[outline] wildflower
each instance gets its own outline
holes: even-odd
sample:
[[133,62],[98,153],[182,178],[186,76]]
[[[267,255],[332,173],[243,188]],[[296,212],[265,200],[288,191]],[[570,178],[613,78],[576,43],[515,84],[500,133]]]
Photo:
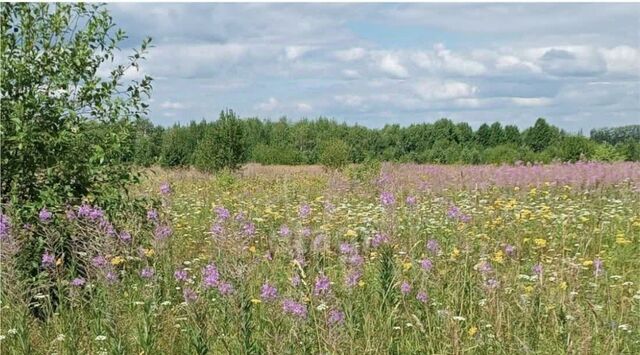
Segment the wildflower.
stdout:
[[283,302],[283,311],[286,313],[291,314],[304,319],[307,317],[307,310],[306,306],[291,299],[285,299]]
[[299,286],[299,285],[301,281],[300,276],[298,274],[294,274],[291,278],[291,282],[292,286],[296,287]]
[[362,273],[358,271],[354,271],[350,273],[345,277],[345,283],[347,287],[351,288],[356,286],[360,280],[361,276],[362,278]]
[[602,259],[598,258],[596,258],[593,262],[594,271],[594,275],[597,277],[601,275],[604,271],[603,263]]
[[475,326],[471,326],[467,331],[468,336],[471,337],[475,336],[478,331],[478,328]]
[[219,236],[223,234],[224,232],[224,228],[220,223],[217,223],[213,224],[210,230],[210,233],[214,235]]
[[487,289],[492,290],[498,288],[500,284],[499,281],[493,278],[486,280],[485,283],[486,284],[484,284]]
[[429,259],[424,259],[420,261],[420,266],[421,264],[422,269],[428,272],[432,270],[433,266],[433,262]]
[[493,270],[493,269],[490,263],[485,261],[481,263],[480,263],[477,268],[482,274],[487,274],[492,272]]
[[403,281],[403,282],[400,287],[401,293],[405,296],[411,292],[411,286],[407,281]]
[[414,206],[416,204],[417,200],[418,199],[414,196],[407,196],[406,199],[406,204],[410,206]]
[[261,291],[260,298],[265,301],[271,301],[276,299],[278,295],[276,287],[268,283],[264,283],[261,288]]
[[312,232],[310,228],[308,227],[304,227],[301,231],[301,235],[304,237],[307,237],[311,236]]
[[105,276],[106,280],[110,283],[114,283],[118,281],[118,275],[114,272],[109,270]]
[[95,340],[98,341],[103,341],[107,339],[107,337],[103,335],[100,335],[96,336]]
[[353,254],[355,251],[355,247],[352,245],[348,243],[341,243],[339,249],[341,254]]
[[170,194],[172,191],[170,184],[167,182],[165,182],[160,185],[160,190],[161,194],[166,195]]
[[70,284],[73,286],[78,287],[79,287],[83,286],[86,282],[86,280],[85,279],[81,277],[76,277],[78,278],[73,279]]
[[349,265],[358,267],[363,265],[364,263],[364,258],[360,255],[356,254],[352,254],[347,258],[347,262]]
[[357,232],[352,229],[348,229],[346,233],[343,235],[346,237],[355,237],[357,236]]
[[229,295],[235,292],[234,291],[233,285],[227,282],[220,282],[218,286],[218,291],[223,295]]
[[140,275],[143,278],[149,279],[153,277],[155,273],[154,269],[146,267],[141,270]]
[[450,255],[451,259],[455,259],[459,256],[461,252],[460,251],[457,247],[454,247]]
[[117,266],[123,263],[124,263],[124,258],[120,256],[116,256],[111,259],[111,264],[115,266]]
[[372,247],[376,248],[383,244],[385,244],[389,242],[389,237],[383,234],[379,233],[375,235],[371,242]]
[[382,192],[380,196],[380,200],[383,206],[389,206],[395,204],[395,199],[394,195],[390,192]]
[[126,243],[130,242],[132,238],[130,233],[126,231],[124,231],[120,233],[119,238],[121,241]]
[[221,206],[217,207],[214,210],[217,216],[218,221],[223,221],[229,218],[230,217],[230,213],[229,210]]
[[343,312],[339,310],[335,309],[333,309],[329,311],[328,319],[328,323],[331,325],[336,325],[344,323],[345,316]]
[[535,275],[540,276],[543,272],[543,266],[542,264],[538,262],[532,267],[532,271]]
[[246,236],[250,236],[254,235],[256,231],[255,224],[248,222],[243,225],[243,231]]
[[419,291],[416,296],[416,299],[422,303],[426,303],[429,301],[429,297],[427,293],[424,291]]
[[39,217],[40,221],[46,223],[50,221],[52,219],[53,215],[52,213],[45,208],[42,208],[39,213]]
[[542,248],[547,246],[547,240],[542,238],[538,238],[534,239],[534,244],[538,247]]
[[492,258],[493,261],[498,263],[501,264],[504,262],[504,252],[501,250],[499,250],[495,252]]
[[281,237],[286,237],[290,235],[290,230],[288,226],[284,225],[282,225],[279,230],[279,232],[278,232]]
[[204,285],[206,288],[210,288],[218,286],[219,280],[219,273],[215,265],[213,264],[209,264],[204,268],[202,272],[203,274],[203,281]]
[[316,296],[329,293],[330,291],[330,282],[329,278],[323,275],[316,277],[314,292]]
[[298,212],[299,217],[304,219],[308,217],[311,211],[311,209],[309,205],[307,204],[303,204],[299,207]]
[[41,262],[43,267],[51,267],[55,265],[55,258],[53,254],[51,254],[47,251],[42,255]]
[[156,227],[154,231],[154,235],[155,239],[160,241],[165,239],[171,235],[172,231],[170,227],[164,225],[160,225]]
[[178,281],[186,281],[188,278],[188,271],[183,268],[179,268],[181,269],[177,269],[174,273],[174,278]]
[[3,215],[0,211],[0,239],[3,240],[9,235],[11,227],[11,221],[9,217],[4,214]]
[[198,296],[196,292],[190,288],[186,287],[183,290],[183,297],[185,302],[187,303],[191,303],[195,302],[198,298]]
[[508,244],[504,246],[504,252],[505,252],[507,256],[512,257],[515,255],[516,247],[512,245]]
[[99,269],[101,269],[105,268],[108,264],[108,262],[104,256],[99,255],[92,258],[91,263],[93,266]]
[[151,221],[157,222],[158,220],[158,211],[155,209],[151,209],[147,211],[147,219]]
[[426,246],[429,251],[434,254],[438,254],[439,250],[440,252],[440,247],[438,241],[434,239],[430,239],[429,241],[428,239]]
[[67,220],[72,221],[76,219],[77,218],[76,214],[72,208],[68,206],[65,212],[65,217],[66,215]]

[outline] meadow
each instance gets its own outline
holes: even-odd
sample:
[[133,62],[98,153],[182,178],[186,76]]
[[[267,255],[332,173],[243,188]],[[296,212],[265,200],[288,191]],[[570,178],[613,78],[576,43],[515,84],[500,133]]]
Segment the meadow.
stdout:
[[[388,354],[640,354],[640,163],[579,163],[524,166],[456,166],[392,164],[351,166],[342,172],[328,172],[317,166],[292,167],[248,165],[239,173],[204,174],[191,170],[148,169],[145,180],[133,193],[159,198],[161,207],[147,211],[147,219],[154,227],[148,236],[133,221],[114,229],[99,209],[87,204],[67,207],[66,213],[39,212],[40,226],[13,226],[8,216],[2,216],[3,259],[0,340],[2,354],[301,354],[305,353]],[[66,256],[47,251],[41,257],[38,278],[48,279],[54,292],[36,294],[27,305],[20,296],[22,284],[11,272],[12,258],[21,246],[16,236],[41,227],[45,238],[55,239],[55,232],[46,228],[57,219],[72,222],[79,240],[94,240],[90,248],[75,251],[90,262],[91,268],[75,275],[59,272]],[[30,308],[50,310],[51,316],[44,321],[33,316]]]

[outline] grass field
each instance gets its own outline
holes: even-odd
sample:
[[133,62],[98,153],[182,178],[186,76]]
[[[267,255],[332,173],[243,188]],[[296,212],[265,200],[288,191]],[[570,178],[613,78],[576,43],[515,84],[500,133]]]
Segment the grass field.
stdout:
[[[454,167],[409,165],[383,165],[380,171],[375,167],[351,167],[343,173],[326,173],[319,167],[248,167],[239,175],[207,175],[189,171],[151,170],[138,193],[161,197],[164,208],[148,217],[158,221],[154,239],[142,242],[142,248],[127,247],[127,238],[116,238],[108,252],[97,250],[90,256],[96,269],[81,279],[54,279],[59,289],[69,290],[47,323],[33,318],[18,298],[3,295],[0,331],[2,354],[202,354],[239,353],[298,354],[306,353],[493,354],[640,354],[640,163],[586,164],[575,165]],[[19,284],[11,284],[10,259],[4,259],[3,287],[9,290]],[[51,307],[51,300],[45,294],[36,299],[40,307]],[[48,269],[43,258],[43,272],[55,275],[55,265]],[[140,237],[131,229],[133,241]]]

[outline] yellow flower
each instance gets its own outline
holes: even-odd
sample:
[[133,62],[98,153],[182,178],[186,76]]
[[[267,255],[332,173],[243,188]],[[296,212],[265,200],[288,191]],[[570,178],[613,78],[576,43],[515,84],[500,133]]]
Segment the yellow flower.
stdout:
[[124,260],[121,256],[117,256],[111,259],[111,264],[115,266],[122,264],[124,261]]
[[460,254],[460,250],[458,248],[454,247],[454,248],[450,255],[452,259],[453,259],[457,258]]
[[533,292],[534,287],[530,285],[526,286],[525,285],[524,289],[527,294],[529,294]]
[[359,288],[360,287],[363,287],[367,284],[363,281],[361,279],[358,283]]
[[252,253],[255,253],[256,251],[256,247],[253,245],[249,247],[249,251]]
[[144,256],[151,257],[155,255],[155,250],[152,248],[148,249],[144,249],[144,253],[146,255]]
[[343,235],[346,237],[355,237],[357,236],[357,232],[352,229],[350,229]]
[[499,250],[495,252],[493,257],[492,260],[498,263],[502,264],[504,261],[504,252],[501,250]]
[[472,337],[477,334],[478,330],[479,329],[475,326],[471,326],[467,331],[467,334],[471,337]]
[[542,238],[538,238],[534,239],[534,244],[538,247],[546,247],[547,245],[547,240]]
[[616,239],[616,243],[620,245],[624,245],[632,243],[631,242],[631,241],[623,237],[619,237],[617,238]]
[[592,265],[593,263],[593,261],[591,260],[586,260],[581,264],[586,267],[587,267]]
[[559,286],[561,288],[559,289],[566,290],[567,288],[567,282],[563,281],[564,282],[561,282]]
[[251,298],[251,302],[254,304],[258,304],[261,303],[261,300],[259,299],[253,298],[252,300]]
[[407,271],[411,269],[412,267],[412,263],[410,262],[405,262],[404,264],[403,262],[403,267],[404,271]]

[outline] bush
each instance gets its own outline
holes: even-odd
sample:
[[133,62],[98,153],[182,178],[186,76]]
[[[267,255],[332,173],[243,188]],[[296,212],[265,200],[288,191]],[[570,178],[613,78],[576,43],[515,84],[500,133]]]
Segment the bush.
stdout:
[[345,167],[349,162],[349,148],[347,144],[340,139],[335,138],[323,142],[321,145],[321,151],[319,161],[322,165],[329,169],[339,170]]
[[212,172],[224,169],[235,171],[246,161],[247,153],[243,127],[241,122],[231,110],[225,112],[221,112],[220,117],[214,124],[208,126],[194,153],[194,166],[200,170]]
[[519,160],[520,155],[516,147],[512,145],[508,144],[504,144],[491,148],[485,150],[483,156],[483,162],[493,164],[498,164],[505,163],[512,164]]

